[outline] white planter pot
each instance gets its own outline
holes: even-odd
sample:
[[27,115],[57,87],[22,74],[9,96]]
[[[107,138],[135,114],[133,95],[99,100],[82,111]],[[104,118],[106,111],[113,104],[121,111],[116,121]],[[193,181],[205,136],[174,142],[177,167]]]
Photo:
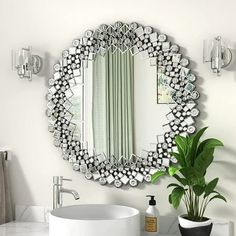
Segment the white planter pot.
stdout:
[[179,223],[181,227],[186,228],[192,228],[206,226],[210,225],[212,222],[212,220],[210,219],[207,220],[202,222],[197,222],[189,220],[184,218],[187,215],[180,215],[182,216],[178,216]]

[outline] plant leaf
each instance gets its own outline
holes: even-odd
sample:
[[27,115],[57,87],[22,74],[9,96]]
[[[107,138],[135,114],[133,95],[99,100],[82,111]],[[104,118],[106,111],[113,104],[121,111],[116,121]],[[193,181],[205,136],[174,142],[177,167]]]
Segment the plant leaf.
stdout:
[[172,204],[171,195],[170,193],[168,199],[170,204]]
[[184,177],[186,179],[187,185],[191,186],[195,185],[199,185],[203,186],[205,185],[205,181],[204,176],[203,176],[192,167],[186,167],[181,169],[180,168],[180,172]]
[[212,193],[214,193],[214,190],[218,182],[219,178],[216,178],[211,181],[206,185],[204,199],[207,195],[208,196]]
[[209,138],[211,139],[207,139],[200,143],[200,144],[197,150],[197,155],[198,155],[205,149],[215,148],[215,147],[219,146],[223,146],[223,144],[220,140],[213,138]]
[[186,167],[181,169],[180,170],[181,174],[185,177],[186,180],[188,185],[199,185],[203,186],[205,183],[204,177],[195,169],[193,168],[195,167]]
[[185,191],[183,187],[178,187],[174,188],[171,194],[171,202],[173,206],[175,209],[178,208],[179,205],[181,201],[183,195]]
[[180,154],[175,152],[170,152],[170,154],[176,158],[179,165],[183,167],[187,166],[186,165],[186,163],[183,155]]
[[204,193],[205,187],[205,186],[198,185],[194,185],[193,188],[193,190],[196,196],[200,196]]
[[181,169],[179,167],[171,166],[168,168],[168,172],[170,176],[174,176],[173,175],[177,173],[175,172],[177,172]]
[[192,161],[193,163],[192,159],[193,159],[192,149],[190,148],[189,147],[185,156],[186,165],[187,167],[192,166]]
[[160,177],[165,175],[167,173],[164,171],[158,171],[152,175],[151,178],[151,182],[153,183],[157,182],[157,181]]
[[167,188],[172,187],[181,187],[181,186],[175,183],[172,183],[168,185]]
[[178,149],[179,154],[183,156],[184,156],[185,152],[186,154],[187,146],[187,141],[185,137],[178,135],[175,137],[175,143]]
[[201,137],[208,127],[203,127],[205,128],[200,129],[196,134],[192,136],[190,140],[191,140],[191,144],[192,156],[192,163],[193,165],[196,157],[197,146],[198,148],[199,141]]
[[211,198],[210,198],[209,202],[213,200],[214,199],[221,199],[226,202],[227,202],[226,198],[220,194],[216,195]]
[[184,186],[188,184],[188,181],[184,178],[182,178],[176,174],[172,176],[183,185],[184,185]]
[[219,192],[214,190],[212,193],[215,193],[221,195]]
[[214,158],[213,153],[214,153],[214,149],[212,148],[208,149],[204,149],[197,157],[194,164],[194,168],[200,173],[202,174],[200,175],[204,175],[206,171],[206,170],[212,162]]

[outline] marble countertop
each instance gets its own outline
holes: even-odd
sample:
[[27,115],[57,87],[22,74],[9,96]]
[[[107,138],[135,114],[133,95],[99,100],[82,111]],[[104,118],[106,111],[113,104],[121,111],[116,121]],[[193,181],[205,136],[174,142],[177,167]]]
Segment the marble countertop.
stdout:
[[11,222],[6,224],[0,225],[0,236],[48,236],[49,233],[48,232],[49,226],[48,228],[48,223],[34,222]]
[[[48,223],[44,222],[20,222],[14,221],[16,222],[11,222],[6,224],[0,225],[0,236],[48,236],[49,234],[49,228]],[[212,236],[223,236],[221,235],[228,236],[233,235],[233,234],[229,232],[229,228],[227,223],[223,222],[215,225],[216,226],[212,233]],[[176,236],[180,234],[172,233],[174,234],[160,234],[157,236]],[[141,236],[145,236],[146,234],[141,232]]]
[[[6,224],[0,225],[0,236],[48,236],[49,234],[48,229],[49,231],[48,223],[34,222],[11,222]],[[174,236],[176,235],[165,234],[161,234],[157,236]],[[142,236],[145,236],[145,233],[143,233]]]

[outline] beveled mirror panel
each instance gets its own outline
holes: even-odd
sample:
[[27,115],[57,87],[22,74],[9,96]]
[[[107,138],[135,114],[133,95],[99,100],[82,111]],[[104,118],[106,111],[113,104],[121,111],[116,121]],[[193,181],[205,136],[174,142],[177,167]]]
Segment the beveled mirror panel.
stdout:
[[152,174],[158,170],[163,170],[176,160],[169,153],[175,149],[174,138],[178,133],[188,135],[195,132],[194,120],[199,114],[195,101],[199,96],[194,84],[196,77],[189,69],[189,60],[183,57],[179,51],[179,47],[167,40],[167,36],[156,31],[151,27],[143,27],[136,23],[126,24],[117,21],[114,25],[102,25],[95,31],[88,30],[83,37],[72,42],[72,47],[63,51],[61,60],[54,66],[55,74],[49,81],[48,102],[49,130],[54,136],[54,144],[62,149],[63,157],[71,162],[73,169],[84,173],[86,178],[98,180],[100,184],[112,184],[117,187],[128,184],[133,187],[142,182],[150,182]]

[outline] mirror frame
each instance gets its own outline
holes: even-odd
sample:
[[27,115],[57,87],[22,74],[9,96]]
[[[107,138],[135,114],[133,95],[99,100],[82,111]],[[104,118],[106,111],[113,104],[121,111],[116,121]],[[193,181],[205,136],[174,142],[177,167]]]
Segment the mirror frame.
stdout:
[[[136,23],[126,24],[119,21],[112,25],[102,25],[94,31],[88,29],[82,38],[73,40],[72,47],[62,52],[62,58],[54,66],[54,72],[53,77],[49,79],[49,87],[47,95],[47,115],[49,118],[49,131],[53,133],[54,141],[54,145],[61,148],[63,158],[71,163],[74,170],[79,171],[85,175],[86,179],[92,179],[97,181],[102,185],[111,184],[118,188],[127,185],[134,187],[143,182],[151,183],[151,175],[158,170],[164,170],[171,165],[171,162],[176,163],[176,159],[169,153],[177,150],[174,141],[175,136],[179,134],[186,135],[192,135],[196,130],[194,125],[195,119],[200,113],[195,102],[199,97],[199,92],[195,91],[196,86],[194,84],[196,77],[189,69],[189,60],[179,53],[179,46],[168,41],[166,35],[161,33],[149,26],[143,26]],[[157,135],[157,142],[153,150],[145,151],[139,156],[135,155],[127,159],[122,157],[116,158],[103,155],[96,156],[93,151],[89,151],[84,143],[80,142],[74,132],[77,125],[71,122],[73,115],[69,110],[71,107],[70,99],[73,95],[71,88],[81,83],[80,79],[81,69],[86,68],[89,60],[95,60],[97,54],[105,55],[108,49],[114,52],[117,50],[124,52],[128,50],[134,55],[141,53],[144,59],[150,60],[150,66],[158,66],[162,73],[170,78],[169,86],[176,91],[173,96],[174,104],[167,104],[169,111],[166,115],[168,122],[162,126],[165,133]]]

